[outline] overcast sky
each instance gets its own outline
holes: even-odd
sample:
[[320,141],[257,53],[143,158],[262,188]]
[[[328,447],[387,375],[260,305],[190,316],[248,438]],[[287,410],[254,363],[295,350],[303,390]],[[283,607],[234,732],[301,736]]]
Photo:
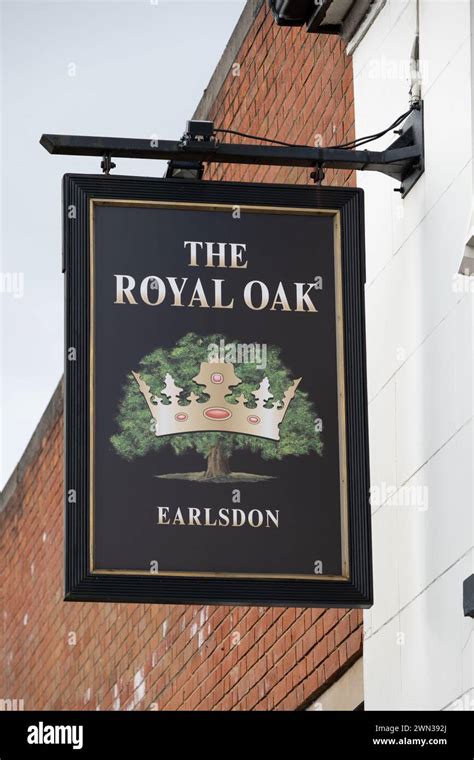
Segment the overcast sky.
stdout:
[[[245,0],[95,0],[1,1],[1,134],[2,160],[0,205],[1,243],[1,387],[2,439],[0,489],[4,485],[22,454],[63,372],[63,276],[61,270],[61,178],[64,172],[98,173],[100,159],[49,155],[37,142],[43,132],[72,134],[147,137],[155,135],[168,140],[181,137],[187,119],[191,117],[244,6]],[[118,174],[162,176],[164,166],[156,162],[116,159]]]

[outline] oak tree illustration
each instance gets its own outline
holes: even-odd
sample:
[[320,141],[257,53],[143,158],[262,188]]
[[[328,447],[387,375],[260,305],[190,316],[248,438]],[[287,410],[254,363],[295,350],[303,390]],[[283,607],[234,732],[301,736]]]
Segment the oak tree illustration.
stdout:
[[[316,412],[306,393],[298,388],[280,425],[280,440],[276,441],[254,436],[229,432],[189,432],[157,437],[151,426],[150,411],[131,372],[125,385],[116,421],[120,431],[111,437],[112,444],[118,454],[129,461],[170,445],[178,456],[192,448],[207,458],[207,469],[201,473],[188,473],[190,479],[218,480],[235,479],[230,464],[232,452],[245,449],[257,453],[265,460],[280,460],[288,456],[306,455],[315,452],[321,456],[323,445],[315,424]],[[224,340],[226,345],[234,342],[219,334],[204,336],[189,332],[170,349],[159,348],[144,357],[135,369],[149,386],[153,394],[166,402],[166,396],[162,395],[166,373],[170,374],[177,386],[183,389],[180,398],[185,409],[187,395],[194,391],[202,402],[208,398],[203,388],[191,380],[198,374],[201,362],[209,362],[209,346]],[[256,390],[264,377],[268,377],[273,397],[267,406],[281,400],[296,376],[282,363],[279,346],[267,345],[266,368],[258,368],[255,363],[235,363],[235,372],[242,381],[226,398],[230,403],[242,393],[247,397],[249,412],[254,405],[252,391]],[[174,477],[187,477],[177,473]]]

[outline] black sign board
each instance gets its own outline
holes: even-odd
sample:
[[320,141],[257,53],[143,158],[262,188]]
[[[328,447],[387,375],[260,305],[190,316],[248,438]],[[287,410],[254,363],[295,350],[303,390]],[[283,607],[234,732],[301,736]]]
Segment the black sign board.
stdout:
[[309,606],[369,606],[372,598],[364,312],[363,193],[356,189],[212,182],[109,176],[65,175],[63,188],[66,286],[66,600]]

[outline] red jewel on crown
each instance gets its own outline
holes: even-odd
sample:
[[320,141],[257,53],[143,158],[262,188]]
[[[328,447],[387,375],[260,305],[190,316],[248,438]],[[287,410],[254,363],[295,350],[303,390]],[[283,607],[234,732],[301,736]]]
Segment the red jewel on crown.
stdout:
[[220,408],[214,407],[216,408],[208,408],[203,411],[204,416],[208,419],[213,420],[225,420],[229,419],[232,415],[230,411],[224,408]]

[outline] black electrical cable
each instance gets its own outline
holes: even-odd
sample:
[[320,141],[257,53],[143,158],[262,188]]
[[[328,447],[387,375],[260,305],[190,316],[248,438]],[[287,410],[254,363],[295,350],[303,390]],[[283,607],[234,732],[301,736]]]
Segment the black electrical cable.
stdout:
[[331,146],[329,147],[340,148],[356,147],[362,144],[376,140],[383,136],[401,124],[410,114],[414,109],[412,106],[410,109],[395,120],[389,127],[382,131],[368,136],[359,138],[344,144],[342,144],[335,146]]
[[292,143],[285,142],[278,140],[254,135],[242,132],[236,130],[221,128],[215,128],[214,131],[216,133],[223,133],[235,135],[243,137],[262,141],[280,145],[288,147],[302,147]]
[[[330,148],[340,149],[345,148],[355,148],[378,139],[397,127],[405,120],[414,109],[412,106],[409,110],[400,116],[388,127],[380,132],[353,140],[343,144],[327,146]],[[262,141],[287,147],[306,147],[298,144],[286,142],[275,139],[254,135],[236,130],[221,128],[215,128],[213,132],[217,133],[230,134],[239,136],[250,139]]]

